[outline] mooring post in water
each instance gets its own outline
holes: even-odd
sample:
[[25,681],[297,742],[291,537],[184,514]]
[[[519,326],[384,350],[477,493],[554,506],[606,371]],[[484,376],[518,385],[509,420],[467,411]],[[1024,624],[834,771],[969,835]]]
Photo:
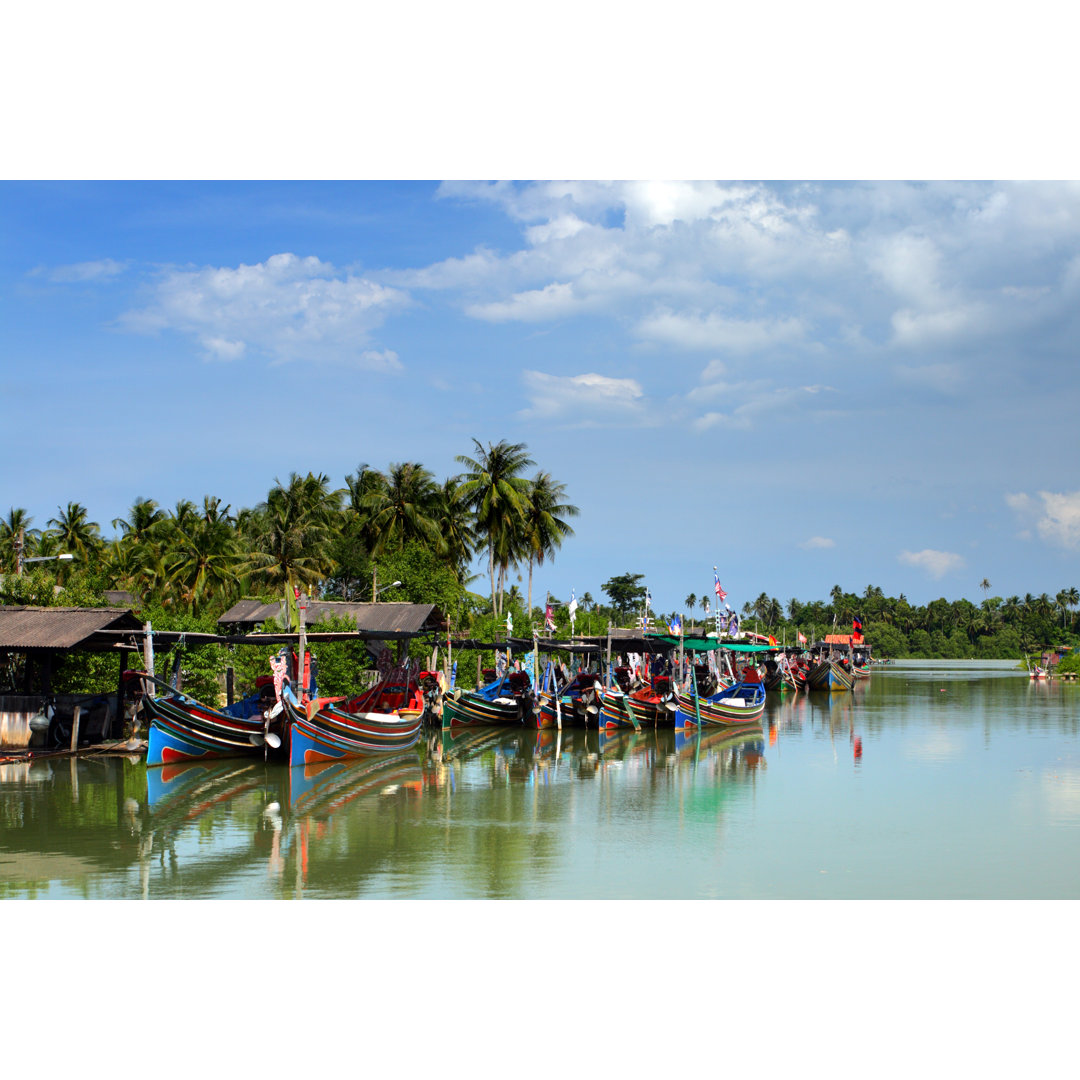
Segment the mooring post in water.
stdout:
[[69,749],[73,752],[76,751],[78,746],[81,706],[77,705],[74,707],[70,743]]

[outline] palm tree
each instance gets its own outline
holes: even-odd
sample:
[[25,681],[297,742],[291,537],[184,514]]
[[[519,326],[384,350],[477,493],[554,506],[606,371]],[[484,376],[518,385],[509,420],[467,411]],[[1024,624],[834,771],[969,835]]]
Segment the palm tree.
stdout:
[[258,506],[248,522],[250,552],[248,564],[253,577],[284,589],[288,625],[291,625],[293,590],[300,585],[313,586],[332,572],[333,566],[329,551],[340,510],[341,492],[329,490],[329,477],[310,473],[304,478],[293,472],[287,486],[277,480],[266,501]]
[[135,499],[129,512],[128,519],[118,518],[112,520],[113,529],[121,529],[121,540],[131,539],[136,543],[141,542],[158,523],[164,520],[166,516],[155,501],[140,496]]
[[48,524],[54,528],[57,541],[62,551],[71,553],[84,562],[101,547],[103,542],[101,537],[98,522],[88,521],[88,510],[78,502],[68,502],[66,510],[58,507],[59,517],[50,519]]
[[24,508],[10,508],[7,517],[0,521],[0,568],[5,572],[16,572],[17,568],[20,542],[23,546],[22,555],[27,556],[26,543],[40,535],[40,530],[29,528],[33,519]]
[[577,516],[580,512],[577,506],[562,501],[565,497],[565,485],[554,481],[550,473],[538,472],[529,485],[527,496],[528,501],[522,523],[522,533],[529,566],[528,587],[528,612],[532,613],[532,585],[534,564],[543,566],[545,559],[553,559],[555,553],[565,538],[573,534],[573,529],[564,518]]
[[514,558],[528,501],[529,481],[519,474],[535,462],[528,457],[525,444],[511,444],[503,440],[486,448],[474,437],[475,458],[462,455],[455,459],[469,470],[462,478],[460,495],[474,511],[477,529],[488,551],[489,574],[492,592],[492,609],[496,619],[501,613],[501,604],[495,582],[495,571],[498,566],[501,579]]
[[1066,605],[1070,610],[1074,607],[1080,604],[1080,591],[1075,587],[1069,587],[1063,591],[1065,598]]
[[453,566],[459,582],[464,582],[467,569],[475,553],[476,537],[472,514],[461,492],[461,480],[455,476],[445,479],[436,499],[433,513],[435,524],[446,547],[446,557]]
[[373,539],[372,552],[376,556],[389,548],[400,551],[408,541],[418,540],[437,551],[444,546],[435,519],[435,507],[439,492],[432,475],[427,469],[416,463],[392,464],[381,484],[375,485],[361,500],[361,506],[368,516],[368,526]]
[[226,513],[219,516],[214,512],[207,516],[190,518],[185,529],[176,531],[167,559],[166,573],[172,587],[178,591],[182,603],[195,615],[203,601],[229,592],[237,580],[236,572],[242,559],[237,536]]
[[992,587],[988,579],[985,576],[979,584],[980,590],[984,592],[984,600],[988,598],[989,591]]

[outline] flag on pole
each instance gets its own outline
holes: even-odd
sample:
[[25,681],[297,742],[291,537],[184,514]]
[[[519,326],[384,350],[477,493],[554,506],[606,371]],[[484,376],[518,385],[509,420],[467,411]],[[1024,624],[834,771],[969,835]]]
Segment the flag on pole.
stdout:
[[644,601],[646,612],[647,612],[651,605],[651,597],[648,586],[646,586],[645,596]]
[[857,616],[853,616],[852,630],[853,642],[856,643],[861,643],[863,639],[862,632],[862,624],[861,619]]
[[547,603],[545,610],[545,629],[549,632],[553,632],[555,629],[555,623],[553,615],[553,609],[551,604]]
[[506,627],[508,635],[513,633],[513,623],[512,612],[508,611],[506,622]]
[[572,588],[571,595],[571,599],[568,605],[567,604],[569,614],[571,621],[574,621],[578,603],[577,603],[574,590]]
[[723,590],[718,577],[717,569],[714,566],[714,591],[720,602],[722,602],[727,598],[727,593]]
[[800,644],[807,644],[807,639],[803,633],[800,630],[797,634],[797,642]]
[[737,635],[739,631],[739,622],[738,615],[732,611],[729,624],[729,632],[731,636]]
[[673,616],[668,628],[670,633],[674,636],[680,635],[682,631],[681,617],[677,614]]

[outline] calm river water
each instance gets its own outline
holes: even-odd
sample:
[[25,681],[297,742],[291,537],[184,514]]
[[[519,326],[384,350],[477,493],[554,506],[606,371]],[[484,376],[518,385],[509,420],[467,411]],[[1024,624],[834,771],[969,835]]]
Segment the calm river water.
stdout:
[[58,760],[0,766],[0,898],[186,899],[310,898],[453,899],[1075,899],[1080,897],[1080,685],[1033,684],[1011,664],[907,662],[880,667],[852,693],[778,698],[770,703],[759,737],[685,737],[663,730],[604,737],[596,732],[487,731],[453,739],[436,735],[410,754],[312,771],[238,761],[204,767],[150,770],[128,759]]

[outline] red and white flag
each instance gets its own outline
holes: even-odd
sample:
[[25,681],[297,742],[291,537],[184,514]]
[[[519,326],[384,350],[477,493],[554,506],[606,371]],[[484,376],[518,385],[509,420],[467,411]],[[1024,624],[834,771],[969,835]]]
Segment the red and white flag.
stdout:
[[716,569],[714,567],[714,591],[720,602],[722,602],[726,599],[727,595],[725,591],[722,588]]
[[807,639],[801,631],[797,633],[797,642],[800,644],[807,644]]

